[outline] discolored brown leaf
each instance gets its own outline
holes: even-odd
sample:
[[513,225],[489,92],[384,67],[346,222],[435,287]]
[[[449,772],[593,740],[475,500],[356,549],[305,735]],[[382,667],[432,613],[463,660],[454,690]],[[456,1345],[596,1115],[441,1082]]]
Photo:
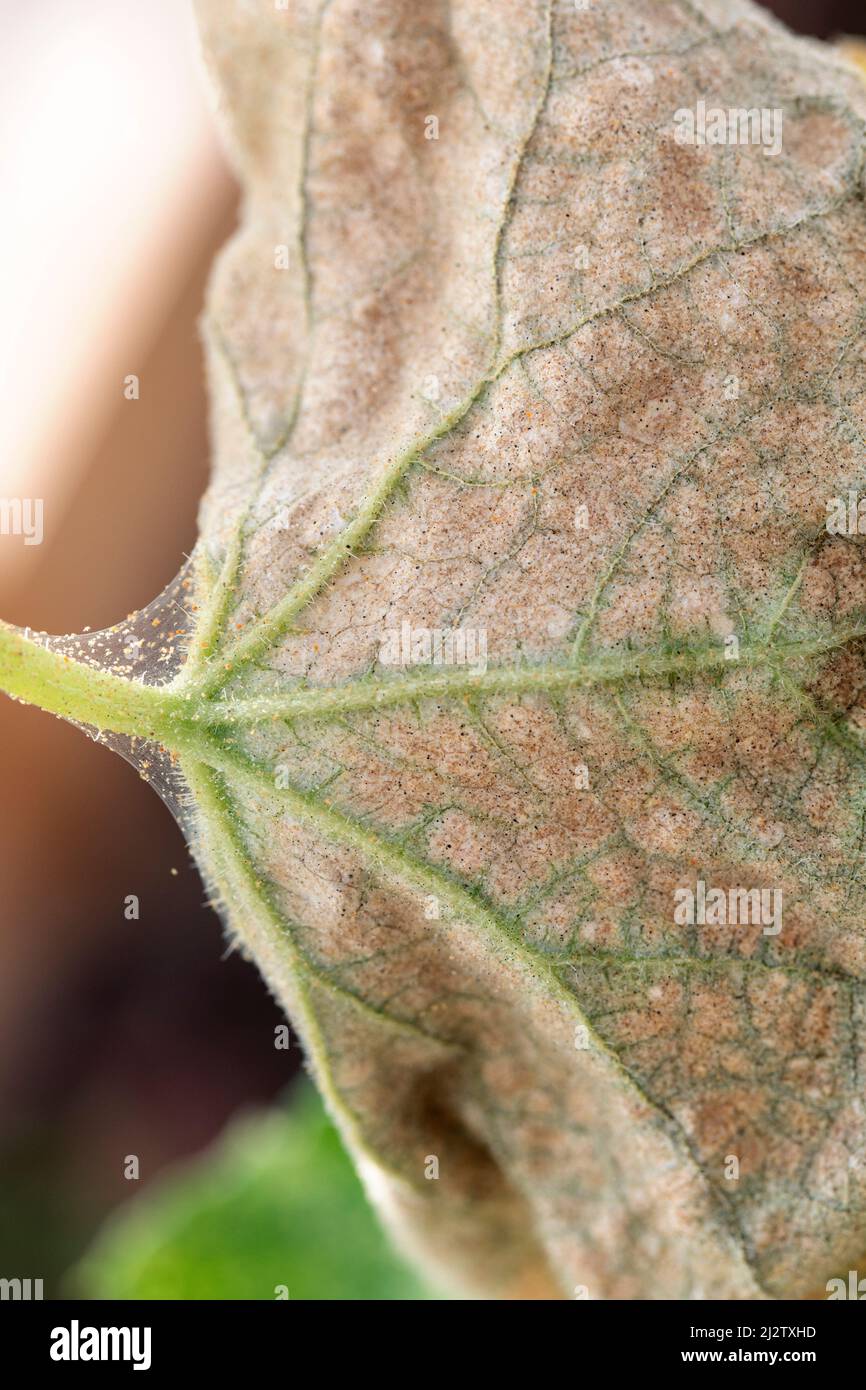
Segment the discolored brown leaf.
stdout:
[[[82,718],[73,696],[93,683],[92,723],[164,742],[186,782],[194,848],[236,939],[253,956],[301,1034],[311,1067],[377,1206],[400,1243],[452,1285],[487,1296],[724,1299],[809,1296],[866,1250],[864,1109],[866,598],[862,535],[826,523],[863,481],[865,410],[864,86],[852,66],[737,0],[587,0],[586,8],[545,0],[292,0],[288,7],[197,0],[201,31],[247,196],[242,226],[215,270],[206,322],[215,458],[196,560],[199,614],[182,670],[158,694],[85,676],[48,707]],[[782,125],[744,143],[681,144],[679,120],[704,108],[779,113]],[[678,909],[705,889],[727,916],[690,921]],[[33,697],[3,649],[0,675],[13,693]]]
[[[227,594],[226,633],[207,679],[227,732],[222,764],[200,772],[201,856],[233,923],[302,1031],[317,1076],[376,1202],[404,1244],[474,1290],[586,1289],[591,1297],[802,1297],[860,1257],[866,1244],[864,1041],[864,570],[860,536],[826,533],[827,499],[844,498],[862,475],[866,402],[864,351],[863,88],[840,60],[740,3],[453,3],[293,4],[288,14],[221,0],[199,0],[204,43],[232,122],[248,199],[244,225],[215,272],[207,329],[214,400],[215,479],[203,509],[203,547]],[[709,107],[782,110],[783,146],[678,144],[675,113],[702,100]],[[783,926],[676,924],[676,891],[698,884],[780,892]],[[399,636],[460,628],[477,661],[421,671]]]

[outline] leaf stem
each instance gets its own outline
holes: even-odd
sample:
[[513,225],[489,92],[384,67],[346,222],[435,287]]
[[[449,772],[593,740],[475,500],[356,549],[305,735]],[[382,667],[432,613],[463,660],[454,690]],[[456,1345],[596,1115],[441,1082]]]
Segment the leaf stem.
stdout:
[[0,622],[0,688],[13,698],[79,724],[158,741],[170,749],[178,746],[179,722],[190,718],[189,696],[127,679],[90,665],[32,639],[16,628]]

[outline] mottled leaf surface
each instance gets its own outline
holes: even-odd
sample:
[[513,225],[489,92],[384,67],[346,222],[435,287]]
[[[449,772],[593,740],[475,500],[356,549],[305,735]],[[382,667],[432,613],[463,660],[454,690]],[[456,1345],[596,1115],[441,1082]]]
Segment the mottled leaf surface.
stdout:
[[[290,14],[206,0],[198,6],[207,51],[227,106],[248,198],[243,227],[215,272],[208,322],[217,460],[202,531],[220,607],[203,666],[220,752],[190,774],[201,811],[200,853],[233,925],[287,1005],[371,1191],[403,1241],[484,1292],[586,1287],[591,1297],[804,1296],[866,1247],[864,1037],[864,563],[861,538],[826,534],[826,504],[862,478],[866,408],[864,341],[863,90],[835,58],[737,3],[454,3],[292,4]],[[709,106],[782,109],[784,149],[677,144],[673,113],[701,99]],[[674,892],[697,883],[781,890],[783,928],[675,925]],[[382,665],[383,635],[404,625],[486,634],[488,669]]]
[[[206,321],[215,459],[197,556],[198,627],[173,692],[187,704],[171,749],[186,782],[195,850],[233,931],[285,1004],[367,1188],[399,1242],[450,1283],[487,1295],[676,1298],[807,1296],[866,1250],[864,1111],[866,572],[861,536],[828,534],[826,504],[864,481],[864,89],[853,69],[737,0],[591,0],[584,11],[563,0],[292,1],[287,10],[233,0],[198,0],[199,23],[247,197],[241,227],[215,270]],[[782,892],[782,927],[677,925],[675,892],[699,884]],[[674,113],[697,104],[784,112],[783,147],[678,144]],[[488,665],[385,663],[383,643],[405,627],[484,635]]]

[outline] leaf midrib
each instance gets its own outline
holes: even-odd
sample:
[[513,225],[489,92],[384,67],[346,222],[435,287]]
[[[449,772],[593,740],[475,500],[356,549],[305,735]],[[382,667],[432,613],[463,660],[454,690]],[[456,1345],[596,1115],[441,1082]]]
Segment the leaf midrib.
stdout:
[[697,640],[669,649],[603,653],[573,662],[551,661],[489,667],[478,673],[460,665],[434,671],[428,667],[378,680],[368,675],[327,686],[297,686],[277,693],[217,699],[208,698],[202,685],[182,679],[164,686],[148,685],[78,661],[48,647],[12,627],[0,623],[0,686],[12,697],[78,723],[162,742],[170,752],[182,752],[190,732],[207,729],[218,744],[227,731],[253,727],[269,720],[300,719],[323,723],[344,714],[411,705],[424,701],[457,701],[495,695],[550,694],[562,691],[691,678],[744,668],[765,668],[782,677],[794,661],[818,658],[866,637],[866,623],[856,623],[814,638],[741,641],[737,658],[730,659],[723,644]]

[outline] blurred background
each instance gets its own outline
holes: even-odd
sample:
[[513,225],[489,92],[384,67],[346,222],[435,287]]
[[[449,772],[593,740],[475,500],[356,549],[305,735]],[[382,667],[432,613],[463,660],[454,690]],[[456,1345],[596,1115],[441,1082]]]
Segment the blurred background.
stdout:
[[[386,1250],[336,1139],[303,1081],[297,1044],[275,1048],[275,1030],[283,1021],[254,968],[230,953],[171,815],[129,765],[57,721],[0,699],[0,1277],[43,1278],[45,1296],[259,1297],[412,1298],[429,1296]],[[0,303],[0,497],[44,498],[44,542],[0,536],[0,614],[9,621],[57,633],[107,626],[147,603],[175,573],[194,543],[196,507],[207,478],[206,398],[197,326],[210,262],[236,222],[237,191],[216,140],[187,0],[0,0]],[[768,7],[797,30],[825,37],[866,32],[864,0],[778,0]],[[126,920],[123,904],[130,893],[140,898],[139,920]],[[126,399],[124,383],[138,376],[139,399]]]

